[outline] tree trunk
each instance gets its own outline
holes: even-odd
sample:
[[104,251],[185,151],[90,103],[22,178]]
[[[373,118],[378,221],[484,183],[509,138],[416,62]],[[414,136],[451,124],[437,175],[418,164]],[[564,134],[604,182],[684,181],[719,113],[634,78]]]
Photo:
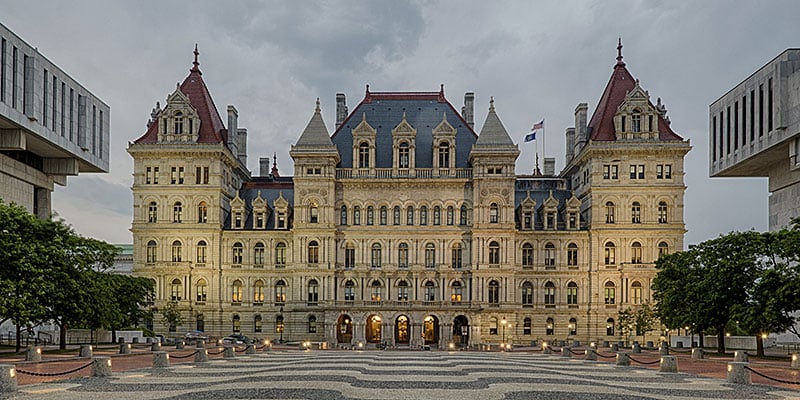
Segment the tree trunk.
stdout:
[[112,327],[111,330],[111,342],[113,343],[117,343],[116,330],[117,329]]
[[764,343],[763,338],[760,333],[756,335],[757,352],[757,356],[762,357],[764,356]]
[[66,323],[63,323],[59,325],[59,349],[63,350],[66,349],[66,345],[67,345],[66,341],[67,325]]
[[698,342],[700,348],[704,348],[704,334],[702,330],[698,332],[699,336]]
[[16,352],[20,352],[21,350],[21,326],[18,324],[16,324]]
[[718,353],[723,354],[724,354],[726,350],[725,347],[725,337],[724,326],[720,327],[717,327],[718,352]]

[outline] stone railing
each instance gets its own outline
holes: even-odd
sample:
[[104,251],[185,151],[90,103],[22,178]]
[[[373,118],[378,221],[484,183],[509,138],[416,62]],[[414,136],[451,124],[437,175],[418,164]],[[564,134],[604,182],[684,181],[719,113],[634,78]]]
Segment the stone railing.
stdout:
[[431,168],[404,169],[382,168],[340,168],[336,170],[336,179],[404,179],[417,178],[422,179],[445,178],[468,179],[472,178],[472,170],[469,168],[453,168],[455,169],[446,168],[435,170]]

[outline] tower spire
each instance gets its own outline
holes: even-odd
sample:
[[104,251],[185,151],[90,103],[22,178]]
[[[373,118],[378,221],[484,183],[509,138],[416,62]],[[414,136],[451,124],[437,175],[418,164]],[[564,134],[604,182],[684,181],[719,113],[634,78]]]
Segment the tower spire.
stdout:
[[273,163],[271,171],[271,175],[274,177],[279,177],[279,174],[277,166],[277,159],[276,152],[274,152],[273,155]]
[[618,44],[617,48],[618,52],[618,56],[616,57],[617,63],[616,65],[621,66],[625,66],[625,64],[623,61],[622,50],[623,46],[621,43],[621,38],[622,37],[618,38]]
[[199,55],[198,46],[196,42],[195,47],[195,48],[193,52],[194,55],[193,66],[190,70],[192,72],[200,72],[199,68],[199,64],[200,64],[198,60]]

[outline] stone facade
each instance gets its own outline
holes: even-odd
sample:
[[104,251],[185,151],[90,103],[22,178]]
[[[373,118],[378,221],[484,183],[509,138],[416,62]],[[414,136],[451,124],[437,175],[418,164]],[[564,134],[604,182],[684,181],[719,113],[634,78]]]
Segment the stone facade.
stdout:
[[[526,342],[537,339],[595,340],[621,337],[616,321],[619,311],[651,300],[650,286],[658,254],[683,249],[683,159],[691,146],[670,129],[662,104],[654,105],[624,66],[620,50],[617,65],[592,119],[587,123],[587,104],[580,104],[575,111],[576,126],[567,130],[567,165],[560,175],[517,175],[514,168],[520,152],[505,130],[493,102],[479,134],[473,128],[473,93],[468,93],[460,113],[446,99],[443,86],[438,92],[371,92],[348,114],[344,95],[337,95],[337,121],[334,133],[328,132],[318,106],[291,151],[295,176],[280,176],[275,160],[261,159],[259,177],[246,169],[246,131],[239,128],[235,108],[228,106],[228,127],[224,127],[202,78],[197,59],[187,78],[168,98],[165,108],[155,107],[147,132],[127,148],[134,160],[133,274],[153,278],[157,286],[156,308],[175,300],[187,323],[175,331],[199,329],[220,337],[235,332],[274,340],[327,342],[331,346],[381,343],[402,346]],[[156,331],[167,331],[156,319]]]

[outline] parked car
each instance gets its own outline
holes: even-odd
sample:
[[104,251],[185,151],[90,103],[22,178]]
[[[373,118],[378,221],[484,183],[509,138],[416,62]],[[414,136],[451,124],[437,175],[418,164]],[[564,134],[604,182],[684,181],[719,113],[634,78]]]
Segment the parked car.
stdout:
[[185,333],[183,338],[185,342],[189,343],[193,343],[197,341],[198,340],[202,340],[207,341],[211,338],[203,332],[202,331],[194,330],[195,331],[190,331]]
[[237,345],[244,344],[248,344],[253,343],[251,339],[244,335],[237,334],[233,334],[226,337],[222,339],[224,345],[225,344],[232,344]]

